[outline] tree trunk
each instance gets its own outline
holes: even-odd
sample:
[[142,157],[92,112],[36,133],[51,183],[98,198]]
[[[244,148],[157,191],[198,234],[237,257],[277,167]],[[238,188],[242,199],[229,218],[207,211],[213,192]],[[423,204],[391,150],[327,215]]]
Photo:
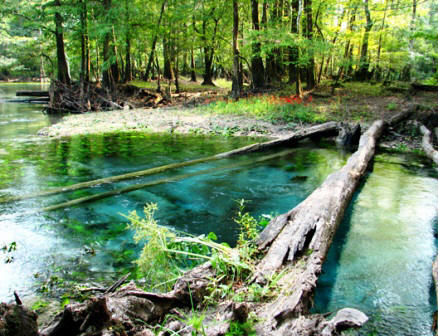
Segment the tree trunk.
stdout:
[[241,95],[242,90],[239,78],[240,78],[240,72],[241,72],[239,56],[238,42],[239,22],[238,9],[238,5],[237,0],[233,0],[233,71],[232,86],[232,90],[231,94],[233,98],[238,99]]
[[274,320],[279,326],[285,320],[297,314],[308,314],[312,294],[335,232],[341,220],[350,200],[358,185],[360,179],[364,174],[369,163],[374,155],[377,140],[386,125],[382,120],[375,122],[361,138],[358,150],[350,157],[346,164],[341,170],[331,174],[318,189],[313,192],[309,197],[289,212],[273,219],[266,229],[261,233],[258,245],[261,250],[269,249],[257,267],[256,280],[263,281],[278,271],[280,267],[287,266],[284,284],[288,294],[281,295],[266,307],[263,317],[270,321]]
[[[115,88],[116,84],[116,80],[115,76],[118,75],[113,72],[114,70],[113,63],[111,61],[113,54],[110,43],[112,39],[111,35],[111,31],[107,31],[105,34],[103,44],[103,58],[104,62],[102,74],[102,86],[112,92]],[[110,11],[112,4],[112,0],[103,0],[103,4],[104,8],[107,13]]]
[[[312,0],[304,0],[304,8],[306,16],[306,33],[307,37],[310,42],[313,40],[313,19],[312,4]],[[315,79],[315,64],[313,52],[311,51],[309,62],[306,69],[307,76],[306,81],[306,87],[309,91],[314,88],[316,84]]]
[[[253,42],[252,47],[251,68],[253,84],[254,88],[258,89],[264,87],[265,83],[264,82],[264,69],[262,57],[260,56],[261,48],[261,44],[258,42]],[[251,0],[252,14],[252,24],[253,30],[257,32],[260,31],[259,19],[258,4],[258,0]]]
[[368,47],[369,41],[369,34],[373,25],[369,8],[369,0],[364,0],[364,10],[366,18],[366,22],[365,31],[363,39],[360,57],[360,61],[359,68],[356,74],[357,79],[362,81],[368,79],[369,75]]
[[55,24],[56,51],[57,53],[57,63],[58,79],[62,84],[70,85],[71,81],[68,64],[65,52],[65,49],[63,33],[63,20],[60,11],[61,5],[60,0],[55,0],[53,5],[57,8],[54,16]]
[[191,56],[191,68],[190,72],[191,76],[191,82],[197,82],[195,67],[194,51],[193,44],[191,47],[190,58]]
[[88,31],[87,14],[87,6],[86,1],[80,0],[80,7],[81,13],[80,11],[81,34],[81,65],[80,80],[82,81],[89,82],[90,78],[90,64],[89,41]]
[[158,37],[158,31],[161,24],[161,23],[167,0],[163,0],[160,11],[160,13],[155,32],[151,47],[151,50],[149,56],[145,75],[143,79],[147,81],[149,78],[150,72],[153,65],[154,55],[155,50]]

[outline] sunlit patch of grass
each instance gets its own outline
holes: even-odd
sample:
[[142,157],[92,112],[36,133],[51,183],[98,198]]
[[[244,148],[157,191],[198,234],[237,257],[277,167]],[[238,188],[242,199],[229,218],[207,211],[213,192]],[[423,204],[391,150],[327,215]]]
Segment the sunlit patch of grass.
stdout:
[[343,86],[343,90],[347,95],[352,96],[378,97],[385,95],[385,88],[380,84],[372,84],[368,82],[347,82],[342,84]]
[[286,97],[266,96],[260,95],[247,98],[243,98],[236,101],[228,99],[217,100],[206,105],[201,106],[197,108],[198,112],[234,115],[241,115],[254,117],[263,120],[269,121],[273,123],[288,123],[292,122],[315,123],[327,121],[327,117],[325,113],[319,113],[315,110],[310,98],[304,101],[293,96]]

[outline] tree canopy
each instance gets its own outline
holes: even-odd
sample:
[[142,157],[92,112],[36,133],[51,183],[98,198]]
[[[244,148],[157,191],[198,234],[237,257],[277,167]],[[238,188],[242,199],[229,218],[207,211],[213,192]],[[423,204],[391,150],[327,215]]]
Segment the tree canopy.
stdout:
[[249,0],[226,1],[196,0],[37,0],[28,1],[3,0],[1,4],[0,44],[0,78],[20,77],[30,78],[49,76],[66,83],[71,80],[101,81],[103,85],[110,88],[118,82],[126,82],[136,78],[148,80],[161,75],[170,80],[184,74],[195,80],[201,75],[204,84],[213,84],[213,78],[241,75],[240,84],[247,81],[254,89],[284,81],[292,82],[303,81],[310,88],[323,79],[393,80],[438,82],[438,4],[433,0]]

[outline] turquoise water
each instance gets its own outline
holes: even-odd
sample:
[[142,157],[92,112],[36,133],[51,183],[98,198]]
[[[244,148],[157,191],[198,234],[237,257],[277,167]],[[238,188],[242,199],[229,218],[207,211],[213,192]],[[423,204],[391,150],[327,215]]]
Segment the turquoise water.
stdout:
[[363,310],[371,319],[361,331],[360,335],[431,335],[432,315],[436,308],[431,271],[431,267],[436,251],[434,233],[438,228],[438,171],[422,167],[421,163],[428,165],[428,161],[422,162],[416,157],[405,155],[392,155],[383,153],[376,156],[375,163],[372,171],[362,185],[360,192],[356,194],[338,231],[319,280],[315,300],[315,312],[331,312],[347,306]]
[[[71,281],[109,283],[128,270],[135,271],[132,263],[140,249],[132,242],[132,232],[126,230],[126,221],[122,215],[134,210],[141,214],[145,202],[157,202],[159,207],[157,217],[160,223],[195,234],[216,232],[220,240],[233,244],[236,238],[236,227],[232,219],[237,209],[236,200],[244,198],[250,201],[247,210],[257,217],[263,214],[280,214],[292,208],[313,191],[329,173],[341,167],[349,155],[325,143],[306,142],[277,158],[259,163],[248,164],[273,153],[260,153],[186,167],[161,174],[47,197],[0,204],[0,245],[16,242],[17,251],[0,252],[0,258],[14,257],[11,263],[0,262],[0,300],[11,300],[14,289],[25,298],[44,291],[56,295],[55,288],[69,287]],[[356,195],[336,236],[317,288],[315,311],[330,312],[346,306],[360,308],[372,318],[359,334],[366,335],[431,335],[432,313],[435,308],[435,295],[432,284],[431,263],[436,251],[434,234],[438,231],[438,172],[428,167],[429,162],[412,156],[381,153]],[[164,135],[146,135],[130,133],[84,136],[53,140],[37,136],[38,129],[57,121],[43,114],[38,106],[19,104],[5,104],[0,102],[0,197],[21,195],[99,178],[211,155],[252,143],[255,139]],[[27,214],[35,210],[68,200],[134,184],[221,166],[217,172],[188,178],[49,213]],[[16,89],[29,89],[25,87],[0,85],[0,97],[12,97]],[[240,167],[228,168],[242,162]]]
[[[233,244],[237,234],[233,219],[237,210],[236,200],[243,198],[250,201],[247,210],[256,216],[282,213],[299,203],[334,170],[342,167],[347,155],[321,143],[317,145],[309,142],[274,159],[255,164],[247,164],[273,153],[262,153],[236,157],[173,170],[162,174],[45,197],[24,200],[12,203],[0,203],[0,244],[17,243],[17,250],[4,256],[13,256],[14,262],[0,264],[0,300],[11,300],[13,290],[17,290],[22,297],[31,296],[35,291],[68,286],[69,281],[110,282],[128,270],[133,270],[132,262],[140,249],[133,243],[132,232],[126,230],[126,220],[122,215],[135,210],[140,214],[146,202],[157,202],[159,209],[157,216],[159,223],[195,234],[206,234],[214,230],[220,240]],[[51,121],[34,106],[3,104],[3,109],[8,112],[0,116],[2,142],[0,184],[0,196],[17,196],[61,186],[206,156],[226,151],[252,143],[256,139],[165,135],[145,135],[133,133],[81,136],[66,139],[50,140],[35,136],[36,132]],[[161,178],[193,172],[216,167],[222,168],[213,174],[195,176],[175,182],[154,186],[79,206],[46,213],[28,214],[35,210],[72,199]],[[232,169],[226,167],[240,163],[246,164]]]

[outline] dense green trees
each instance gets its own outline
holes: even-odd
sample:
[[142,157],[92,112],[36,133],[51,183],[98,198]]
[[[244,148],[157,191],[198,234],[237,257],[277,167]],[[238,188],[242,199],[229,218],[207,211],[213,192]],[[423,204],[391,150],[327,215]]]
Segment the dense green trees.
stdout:
[[167,78],[175,80],[182,74],[196,80],[197,75],[201,75],[205,84],[211,85],[216,76],[229,78],[239,76],[256,90],[285,80],[297,84],[297,91],[301,90],[301,80],[305,81],[307,88],[312,88],[323,78],[339,79],[344,78],[387,80],[436,80],[438,59],[438,4],[431,0],[243,0],[230,1],[198,0],[35,0],[29,1],[3,0],[1,4],[0,44],[0,77],[37,77],[47,74],[68,85],[70,80],[101,81],[103,86],[111,89],[119,82],[126,82],[134,78],[150,79],[161,73]]

